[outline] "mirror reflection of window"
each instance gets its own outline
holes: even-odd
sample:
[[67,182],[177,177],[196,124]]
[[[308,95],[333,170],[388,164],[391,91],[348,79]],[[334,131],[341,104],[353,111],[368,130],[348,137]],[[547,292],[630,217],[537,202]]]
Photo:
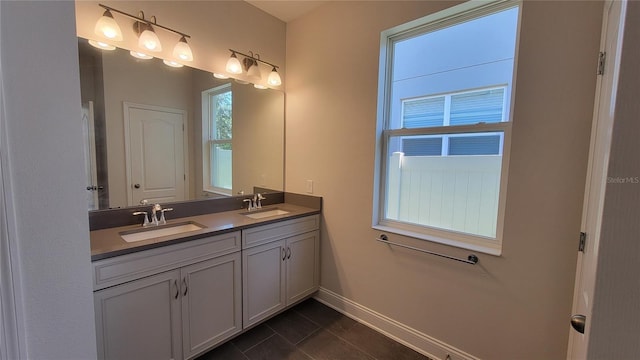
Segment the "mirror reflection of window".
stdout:
[[208,193],[227,195],[232,195],[232,92],[230,83],[222,86],[206,90],[202,92],[203,115],[203,133],[208,134],[203,149],[203,192]]

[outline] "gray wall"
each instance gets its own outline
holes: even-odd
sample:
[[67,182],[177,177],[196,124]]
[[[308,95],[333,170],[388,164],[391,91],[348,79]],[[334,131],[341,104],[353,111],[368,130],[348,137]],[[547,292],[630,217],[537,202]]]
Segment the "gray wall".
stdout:
[[[380,31],[451,6],[458,2],[369,2],[348,1],[328,3],[287,25],[286,191],[304,193],[306,179],[313,179],[315,194],[323,197],[323,222],[321,252],[321,287],[469,354],[486,359],[560,359],[566,357],[576,261],[596,78],[594,70],[600,37],[603,3],[593,1],[526,1],[523,6],[517,74],[502,256],[480,255],[480,264],[474,267],[399,249],[391,249],[373,240],[380,234],[371,228],[378,68]],[[467,251],[395,235],[392,240],[465,258]]]
[[11,183],[3,182],[6,191],[10,192],[13,207],[9,207],[10,241],[17,250],[12,263],[13,274],[18,285],[19,317],[23,345],[27,352],[20,358],[62,360],[96,358],[96,351],[87,214],[84,193],[81,122],[77,43],[75,35],[74,2],[16,2],[1,1],[0,6],[2,65],[5,108],[7,151],[1,155]]
[[637,44],[640,37],[640,2],[628,1],[622,52],[608,175],[612,180],[607,184],[601,232],[595,293],[592,314],[589,347],[589,359],[628,359],[637,358],[640,352],[640,272],[637,267],[640,262],[640,221],[640,184],[636,181],[640,175],[640,160],[638,148],[640,105],[638,98],[640,91],[640,49]]

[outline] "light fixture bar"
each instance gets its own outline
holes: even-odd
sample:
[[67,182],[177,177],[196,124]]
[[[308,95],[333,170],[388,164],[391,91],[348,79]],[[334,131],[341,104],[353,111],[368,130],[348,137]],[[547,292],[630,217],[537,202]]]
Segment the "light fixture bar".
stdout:
[[101,4],[97,4],[102,8],[124,15],[137,21],[143,22],[153,26],[158,27],[171,32],[178,34],[187,38],[191,38],[190,36],[184,33],[162,25],[156,23],[146,19],[144,17],[140,17],[133,15],[127,13],[111,7]]
[[275,68],[279,68],[279,66],[273,64],[266,61],[260,59],[251,55],[248,55],[238,51],[237,50],[229,49],[230,52],[238,54],[243,56],[247,58],[250,58],[256,61],[266,64]]

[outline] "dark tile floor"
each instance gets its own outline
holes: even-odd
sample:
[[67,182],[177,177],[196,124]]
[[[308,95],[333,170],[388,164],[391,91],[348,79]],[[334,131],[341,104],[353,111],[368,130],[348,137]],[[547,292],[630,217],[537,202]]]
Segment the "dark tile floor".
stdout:
[[293,360],[304,359],[321,360],[376,359],[403,360],[424,359],[428,358],[397,342],[349,318],[313,299],[309,299],[277,316],[201,356],[195,360],[274,360],[289,359]]

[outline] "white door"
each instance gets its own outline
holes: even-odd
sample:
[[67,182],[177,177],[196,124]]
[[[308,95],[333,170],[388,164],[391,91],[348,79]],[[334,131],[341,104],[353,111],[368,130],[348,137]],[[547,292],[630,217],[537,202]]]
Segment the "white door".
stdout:
[[93,210],[98,209],[98,191],[96,157],[95,133],[94,118],[94,110],[92,101],[87,102],[82,104],[82,122],[84,141],[85,179],[86,177],[87,202],[88,210]]
[[151,203],[162,203],[185,200],[187,196],[185,147],[186,142],[184,128],[187,117],[186,111],[177,109],[129,103],[124,102],[125,140],[127,167],[128,195],[128,206],[137,205],[144,199]]
[[589,334],[590,330],[590,322],[597,263],[597,258],[607,173],[616,94],[626,1],[607,1],[605,5],[601,43],[601,51],[605,53],[605,61],[602,75],[598,79],[590,148],[589,163],[583,210],[581,231],[586,234],[586,240],[583,252],[579,252],[578,256],[573,306],[569,342],[568,359],[586,359]]

